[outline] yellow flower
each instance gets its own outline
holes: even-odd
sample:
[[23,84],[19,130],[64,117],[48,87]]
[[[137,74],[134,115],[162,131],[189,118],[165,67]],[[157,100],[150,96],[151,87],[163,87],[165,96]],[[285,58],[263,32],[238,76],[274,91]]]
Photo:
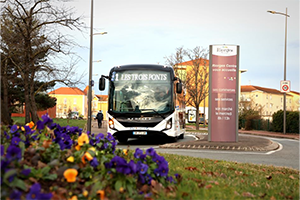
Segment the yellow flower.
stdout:
[[93,147],[89,147],[91,148],[87,149],[95,152],[97,150]]
[[100,200],[104,200],[105,195],[105,191],[103,190],[99,190],[98,189],[97,194],[100,195]]
[[77,196],[75,194],[74,197],[73,195],[71,199],[67,199],[70,200],[78,200]]
[[21,130],[24,131],[25,131],[25,129],[22,125]]
[[123,153],[127,156],[128,155],[128,151],[130,150],[127,149],[123,149]]
[[89,138],[87,134],[86,133],[82,133],[81,136],[78,137],[78,145],[81,146],[85,144],[88,144],[89,142]]
[[64,174],[64,176],[67,180],[67,182],[75,182],[76,180],[77,174],[78,176],[78,171],[75,169],[67,169],[66,171],[65,169],[63,176]]
[[83,196],[86,197],[88,196],[88,191],[86,190],[83,191]]
[[93,158],[89,152],[86,152],[82,157],[81,161],[82,159],[82,163],[86,164],[86,160],[90,161],[90,160],[94,159]]
[[119,192],[122,193],[124,192],[124,188],[122,187],[120,187]]
[[78,200],[77,196],[75,195],[70,198],[67,200]]
[[68,158],[67,159],[68,162],[72,162],[73,164],[74,160],[74,158],[75,157],[71,156]]
[[81,148],[80,145],[76,145],[78,146],[75,146],[75,148],[78,152]]
[[28,126],[32,129],[34,126],[35,125],[33,121],[31,121],[31,122],[26,124],[26,126]]

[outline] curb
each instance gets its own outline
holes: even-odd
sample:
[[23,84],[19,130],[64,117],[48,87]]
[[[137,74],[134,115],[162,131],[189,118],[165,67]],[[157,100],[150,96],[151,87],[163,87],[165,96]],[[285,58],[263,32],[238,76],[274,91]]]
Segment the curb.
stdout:
[[185,149],[193,149],[214,150],[219,150],[242,151],[259,152],[263,152],[275,150],[279,148],[280,147],[278,143],[268,139],[264,138],[257,138],[249,136],[239,136],[239,142],[227,142],[229,143],[223,142],[211,142],[207,141],[207,135],[203,137],[202,133],[200,138],[198,134],[194,134],[199,138],[199,140],[186,142],[174,143],[161,145],[158,147],[163,148]]

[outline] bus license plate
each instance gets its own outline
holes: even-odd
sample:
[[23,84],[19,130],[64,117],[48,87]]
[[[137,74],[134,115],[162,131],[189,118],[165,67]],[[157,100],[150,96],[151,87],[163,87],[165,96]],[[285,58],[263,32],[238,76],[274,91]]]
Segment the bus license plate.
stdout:
[[147,135],[147,132],[145,131],[135,131],[134,130],[133,135]]

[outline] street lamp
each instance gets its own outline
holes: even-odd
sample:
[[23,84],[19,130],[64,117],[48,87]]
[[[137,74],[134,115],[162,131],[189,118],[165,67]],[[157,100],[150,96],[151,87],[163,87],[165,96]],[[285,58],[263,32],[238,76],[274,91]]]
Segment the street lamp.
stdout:
[[91,132],[92,116],[92,87],[93,83],[92,76],[93,58],[93,35],[102,35],[107,34],[107,32],[97,33],[93,34],[93,0],[91,0],[91,13],[90,30],[90,51],[89,68],[89,80],[88,97],[88,113],[87,130],[89,132]]
[[[287,17],[291,17],[287,14],[287,7],[286,9],[286,13],[284,13],[268,10],[270,11],[266,11],[272,14],[277,14],[285,16],[286,20],[285,18],[285,39],[284,56],[284,81],[286,81],[286,58],[287,42]],[[283,133],[286,134],[286,92],[284,92],[284,98],[283,103],[284,111],[283,128]]]

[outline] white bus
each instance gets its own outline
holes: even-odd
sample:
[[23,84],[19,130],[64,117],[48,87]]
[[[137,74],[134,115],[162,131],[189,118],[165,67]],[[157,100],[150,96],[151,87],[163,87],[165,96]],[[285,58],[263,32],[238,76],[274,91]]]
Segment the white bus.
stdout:
[[182,89],[182,84],[180,79],[176,77],[172,67],[160,65],[123,65],[114,67],[110,71],[109,76],[101,76],[99,83],[99,88],[101,91],[105,90],[105,79],[109,79],[108,100],[108,111],[107,113],[108,131],[122,143],[127,142],[128,138],[147,137],[166,137],[175,141],[179,138],[184,138],[185,128],[185,108],[184,95]]

